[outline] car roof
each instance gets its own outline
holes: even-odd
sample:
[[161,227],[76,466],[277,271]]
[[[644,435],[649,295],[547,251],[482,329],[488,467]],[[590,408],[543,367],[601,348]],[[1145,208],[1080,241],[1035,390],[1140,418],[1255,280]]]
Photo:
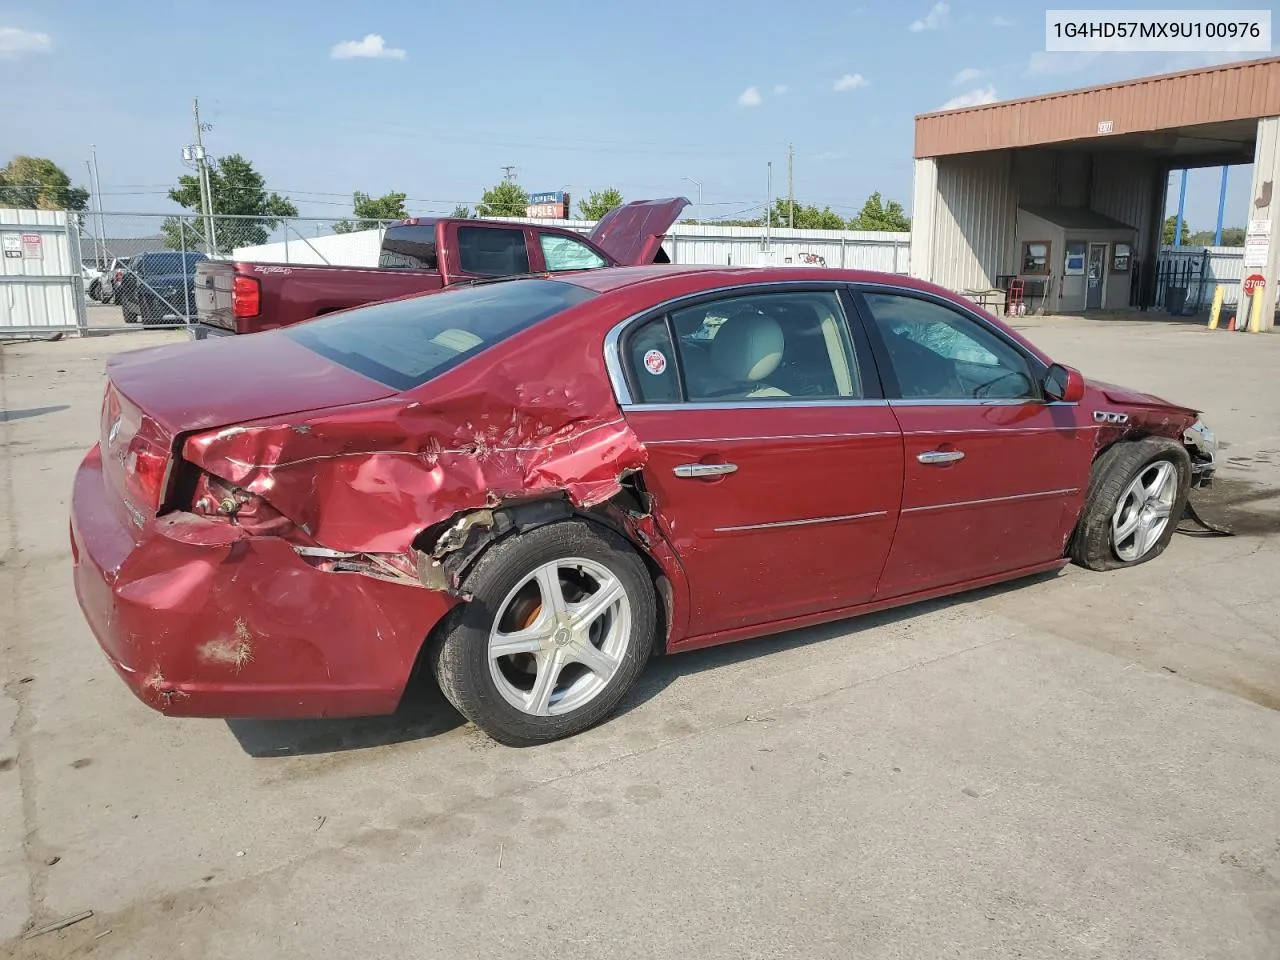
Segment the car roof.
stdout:
[[891,284],[941,295],[954,300],[956,295],[945,288],[904,275],[866,270],[796,266],[772,267],[743,267],[707,265],[664,265],[600,268],[567,274],[557,274],[555,280],[574,284],[597,293],[604,294],[628,288],[653,287],[675,282],[687,293],[751,284],[806,281],[815,282]]

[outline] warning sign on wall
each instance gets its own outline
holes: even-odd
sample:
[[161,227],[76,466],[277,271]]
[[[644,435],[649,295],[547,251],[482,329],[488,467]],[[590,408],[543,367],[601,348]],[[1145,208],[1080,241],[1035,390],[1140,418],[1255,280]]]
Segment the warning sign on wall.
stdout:
[[42,238],[40,234],[23,234],[21,238],[23,259],[41,259],[43,255]]
[[5,258],[21,258],[22,254],[21,236],[14,234],[5,234],[3,237],[3,250]]

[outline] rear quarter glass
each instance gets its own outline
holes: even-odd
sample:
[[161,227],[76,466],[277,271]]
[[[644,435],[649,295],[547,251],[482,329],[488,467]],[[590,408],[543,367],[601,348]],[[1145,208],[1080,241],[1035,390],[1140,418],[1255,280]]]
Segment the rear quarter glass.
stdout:
[[287,337],[335,363],[401,391],[412,389],[438,376],[484,350],[552,316],[596,296],[593,292],[572,284],[542,279],[525,279],[446,290],[432,295],[385,302],[336,314],[281,331]]

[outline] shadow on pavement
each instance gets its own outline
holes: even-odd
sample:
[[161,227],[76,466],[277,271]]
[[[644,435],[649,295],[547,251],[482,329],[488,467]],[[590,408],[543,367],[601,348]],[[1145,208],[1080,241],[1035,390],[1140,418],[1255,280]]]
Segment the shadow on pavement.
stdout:
[[0,422],[9,422],[36,417],[69,409],[68,405],[49,406],[6,411],[0,410]]

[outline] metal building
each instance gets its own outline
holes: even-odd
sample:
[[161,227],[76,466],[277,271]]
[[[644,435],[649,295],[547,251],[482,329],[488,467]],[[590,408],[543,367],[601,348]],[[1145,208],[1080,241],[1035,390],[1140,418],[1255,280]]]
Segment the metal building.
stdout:
[[1027,302],[1062,311],[1153,305],[1168,176],[1175,169],[1254,163],[1248,210],[1233,211],[1248,224],[1245,273],[1265,277],[1262,327],[1272,328],[1280,275],[1280,197],[1274,194],[1280,175],[1280,58],[1268,58],[918,116],[915,121],[915,177],[910,265],[912,275],[958,290],[1007,289],[1010,279],[1022,279]]

